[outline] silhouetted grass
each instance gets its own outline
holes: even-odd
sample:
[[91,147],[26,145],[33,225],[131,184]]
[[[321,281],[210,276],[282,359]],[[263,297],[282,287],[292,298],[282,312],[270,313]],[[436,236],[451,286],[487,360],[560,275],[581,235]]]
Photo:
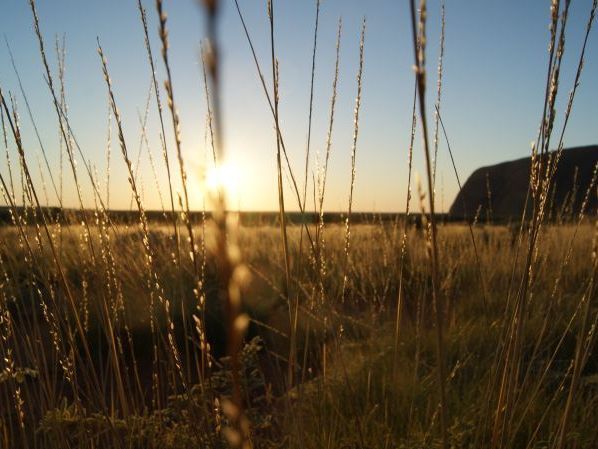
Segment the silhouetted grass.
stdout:
[[[153,91],[159,113],[163,168],[149,156],[156,185],[159,169],[167,172],[170,209],[152,213],[144,208],[137,164],[133,164],[118,104],[118,80],[110,80],[107,56],[97,42],[109,102],[106,187],[101,190],[97,174],[83,154],[71,129],[64,85],[65,44],[57,44],[59,86],[54,80],[35,3],[30,0],[34,28],[64,150],[77,191],[77,211],[46,207],[49,200],[42,172],[43,203],[31,175],[30,155],[23,144],[15,98],[0,89],[0,113],[8,170],[0,178],[6,225],[0,228],[0,448],[185,448],[189,447],[294,448],[593,448],[597,446],[595,409],[598,405],[598,361],[593,353],[598,315],[597,306],[598,228],[588,200],[596,193],[598,166],[576,216],[565,209],[552,211],[549,197],[598,2],[593,1],[556,152],[550,153],[570,2],[551,1],[549,56],[540,130],[533,148],[528,199],[520,223],[444,222],[434,208],[439,125],[451,150],[440,112],[446,8],[442,5],[433,147],[428,132],[426,93],[426,1],[410,3],[416,78],[412,108],[405,215],[358,215],[353,212],[353,193],[356,183],[358,136],[364,67],[365,18],[359,39],[357,77],[348,207],[341,215],[324,211],[328,163],[332,148],[339,71],[342,21],[338,25],[335,62],[323,164],[313,176],[314,208],[308,211],[309,167],[316,63],[320,9],[327,6],[316,0],[304,183],[300,191],[287,155],[281,118],[274,0],[267,1],[272,85],[268,88],[238,1],[234,1],[272,115],[276,145],[278,210],[275,216],[239,215],[228,212],[224,188],[210,194],[210,211],[192,211],[172,78],[165,2],[156,0],[165,92],[161,95],[143,2],[138,3],[151,79],[148,109]],[[217,31],[220,1],[203,0],[207,32],[202,51],[208,132],[215,166],[224,159],[221,107],[220,37]],[[109,211],[112,119],[136,210],[122,213]],[[427,193],[418,185],[421,216],[412,218],[411,185],[413,147],[418,125],[422,133]],[[167,98],[174,142],[168,143],[160,98]],[[57,201],[63,204],[62,148],[58,186],[46,159]],[[298,213],[288,215],[289,200],[284,195],[287,174]],[[91,182],[94,209],[83,206],[83,183]],[[169,147],[176,150],[179,180],[170,166]],[[78,169],[77,154],[83,158],[84,180]],[[144,118],[140,139],[148,148]],[[175,204],[175,184],[183,190]],[[9,148],[15,148],[18,160],[11,160]]]

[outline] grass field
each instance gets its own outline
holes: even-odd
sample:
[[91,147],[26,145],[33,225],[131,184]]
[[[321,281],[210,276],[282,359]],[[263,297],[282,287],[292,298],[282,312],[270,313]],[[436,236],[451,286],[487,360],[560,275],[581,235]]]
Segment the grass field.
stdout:
[[[521,221],[495,223],[489,211],[449,223],[437,212],[436,154],[444,126],[440,121],[445,19],[443,1],[434,120],[426,100],[426,2],[410,2],[415,76],[404,214],[368,215],[358,220],[354,205],[366,23],[364,18],[359,43],[347,210],[328,212],[324,208],[337,90],[341,21],[338,28],[336,62],[324,154],[310,180],[308,149],[304,172],[291,167],[279,121],[278,60],[275,51],[274,2],[267,1],[271,61],[258,61],[240,9],[236,5],[272,115],[276,152],[277,216],[252,217],[253,226],[243,226],[227,201],[226,180],[206,189],[207,211],[193,210],[180,137],[180,123],[171,71],[165,3],[155,1],[160,49],[152,49],[145,8],[138,2],[159,125],[162,159],[150,162],[164,211],[145,211],[143,186],[126,138],[106,58],[98,38],[98,54],[114,127],[113,142],[129,181],[112,192],[131,198],[131,212],[111,212],[108,189],[81,150],[71,127],[64,89],[64,50],[57,41],[58,73],[53,75],[35,2],[29,1],[46,82],[53,99],[63,160],[59,174],[46,163],[51,182],[34,178],[13,94],[0,89],[0,105],[7,164],[0,171],[0,187],[7,224],[0,226],[0,448],[293,448],[378,449],[455,448],[590,449],[598,447],[598,359],[595,352],[597,318],[598,224],[588,199],[597,195],[598,165],[578,210],[559,216],[549,200],[598,2],[593,0],[573,84],[560,123],[555,118],[569,2],[550,1],[548,63],[542,120],[532,149],[526,205]],[[207,26],[202,58],[206,106],[206,147],[217,170],[223,157],[218,15],[218,0],[202,1]],[[420,132],[426,171],[422,181],[412,179],[414,136]],[[74,212],[63,209],[63,177],[72,175],[78,206]],[[156,165],[167,174],[168,188],[160,192]],[[313,52],[315,60],[320,2],[316,1]],[[93,204],[81,200],[84,184]],[[59,206],[49,204],[53,186]],[[309,116],[311,130],[314,61]],[[272,69],[270,87],[262,72]]]
[[[168,227],[151,227],[150,244],[164,301],[169,301],[170,319],[181,366],[172,357],[161,299],[153,305],[156,336],[152,337],[146,263],[141,233],[134,228],[103,229],[101,219],[88,237],[82,226],[49,227],[58,245],[60,264],[68,280],[85,333],[78,335],[67,299],[55,276],[55,264],[46,244],[35,247],[36,227],[28,226],[23,237],[13,227],[1,229],[2,252],[4,352],[11,348],[14,366],[1,382],[5,403],[12,403],[17,391],[20,402],[2,409],[4,444],[8,441],[74,446],[181,447],[225,444],[215,427],[227,418],[213,408],[215,399],[230,394],[232,387],[226,354],[223,312],[218,299],[212,229],[195,228],[199,235],[205,233],[205,264],[201,308],[193,295],[192,259],[184,258],[180,266],[171,260],[177,248]],[[405,257],[401,263],[402,222],[353,227],[351,259],[346,263],[343,225],[325,226],[324,270],[317,269],[310,255],[299,252],[300,227],[288,228],[297,308],[295,386],[287,385],[289,338],[288,304],[279,288],[284,279],[284,256],[276,244],[279,234],[275,227],[240,228],[238,240],[251,282],[244,290],[244,310],[251,319],[242,359],[241,386],[255,447],[429,447],[438,444],[438,405],[435,389],[435,344],[429,288],[429,263],[423,229],[408,227]],[[448,408],[452,419],[449,434],[451,447],[485,447],[491,436],[500,371],[513,306],[508,295],[520,285],[524,259],[513,265],[517,249],[516,232],[505,226],[477,226],[474,230],[480,258],[475,259],[466,225],[451,224],[440,227],[440,292],[444,300]],[[544,232],[532,282],[521,355],[519,380],[504,436],[512,447],[544,447],[558,428],[567,395],[581,318],[588,303],[595,235],[592,224],[549,226]],[[596,357],[587,353],[570,427],[579,447],[592,447],[597,443],[594,427],[598,393]],[[399,286],[396,274],[403,264],[401,333],[396,337],[396,315]],[[199,354],[204,331],[210,344],[211,369]],[[193,317],[202,317],[203,328],[198,334]],[[36,434],[18,432],[21,419],[25,429],[36,429]],[[32,258],[27,255],[25,239],[34,245]],[[156,372],[152,371],[154,351],[160,355]],[[82,349],[83,337],[89,347],[90,361]],[[20,248],[9,250],[8,242],[20,242]],[[120,396],[119,381],[125,386],[125,396]],[[344,275],[349,279],[342,297]],[[91,246],[100,257],[93,261]],[[90,369],[100,385],[93,385]],[[159,375],[154,385],[150,373]],[[480,288],[480,274],[486,291]]]

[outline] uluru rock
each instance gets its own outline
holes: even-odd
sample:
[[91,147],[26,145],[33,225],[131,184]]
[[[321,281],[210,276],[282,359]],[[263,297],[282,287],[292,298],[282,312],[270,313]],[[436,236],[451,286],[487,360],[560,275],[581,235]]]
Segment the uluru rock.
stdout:
[[[481,220],[488,218],[492,220],[519,220],[523,212],[530,179],[531,156],[477,169],[470,175],[455,199],[449,211],[450,217],[470,219],[478,212]],[[592,179],[594,168],[598,161],[598,145],[592,145],[567,149],[563,150],[549,195],[551,209],[549,213],[554,217],[561,215],[569,216],[578,213]],[[589,195],[587,214],[596,214],[598,203],[594,185],[594,191]]]

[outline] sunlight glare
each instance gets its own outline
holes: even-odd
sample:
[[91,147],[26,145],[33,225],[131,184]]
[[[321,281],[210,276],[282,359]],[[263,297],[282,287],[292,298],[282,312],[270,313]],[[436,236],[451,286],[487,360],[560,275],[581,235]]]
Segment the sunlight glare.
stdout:
[[226,162],[216,167],[211,167],[207,172],[205,181],[207,190],[212,195],[217,194],[220,190],[224,191],[229,201],[236,201],[235,198],[237,198],[239,193],[240,179],[240,171],[232,164]]

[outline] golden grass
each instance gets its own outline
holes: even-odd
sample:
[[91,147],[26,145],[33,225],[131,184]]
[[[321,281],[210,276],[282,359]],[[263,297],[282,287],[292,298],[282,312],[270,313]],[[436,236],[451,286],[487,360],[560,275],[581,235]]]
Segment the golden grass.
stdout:
[[[281,251],[273,253],[278,237],[275,227],[241,228],[237,239],[254,280],[245,295],[245,310],[252,318],[250,336],[261,335],[265,349],[253,375],[261,373],[264,391],[284,399],[285,407],[253,405],[254,398],[247,398],[248,411],[273,422],[265,430],[254,429],[254,444],[262,445],[286,432],[293,445],[306,443],[300,429],[309,427],[308,447],[318,447],[314,439],[331,432],[339,437],[332,447],[341,447],[346,439],[374,441],[434,441],[433,429],[423,430],[436,413],[426,392],[434,386],[434,330],[428,317],[432,310],[428,295],[429,269],[424,236],[418,228],[408,227],[404,265],[404,296],[403,333],[398,350],[398,369],[393,369],[393,310],[397,294],[401,239],[390,224],[354,225],[353,233],[350,300],[342,301],[344,245],[343,225],[327,225],[325,257],[329,268],[323,281],[327,299],[323,305],[310,297],[320,293],[308,260],[299,261],[300,227],[289,227],[290,257],[297,262],[294,281],[300,300],[297,334],[298,366],[295,371],[302,381],[288,397],[279,369],[284,367],[291,328],[286,315],[286,300],[279,287],[284,280],[284,257]],[[27,248],[11,249],[2,244],[3,312],[10,315],[13,326],[2,347],[15,355],[13,374],[25,369],[35,370],[35,378],[18,383],[24,426],[38,428],[40,419],[46,427],[37,436],[41,443],[57,438],[84,446],[94,441],[117,446],[116,436],[141,444],[131,420],[138,419],[137,426],[146,425],[162,437],[173,430],[170,423],[161,428],[143,412],[153,392],[146,372],[153,356],[142,348],[151,344],[150,317],[146,283],[147,269],[143,232],[118,224],[109,241],[103,240],[101,227],[89,236],[97,247],[104,246],[119,257],[113,259],[113,267],[92,273],[85,286],[89,310],[87,338],[108,409],[102,412],[101,400],[94,405],[81,398],[84,408],[73,408],[68,422],[57,411],[62,401],[72,397],[77,384],[67,389],[60,365],[39,363],[39,356],[69,360],[68,352],[60,354],[69,323],[44,321],[36,303],[45,296],[29,289],[32,279],[41,279],[37,285],[44,291],[54,269],[50,248],[42,243],[36,251],[35,266],[26,261]],[[494,226],[473,229],[490,291],[489,314],[485,316],[477,280],[477,264],[466,225],[440,226],[439,253],[447,255],[440,262],[440,291],[446,301],[448,383],[447,398],[455,415],[450,432],[462,432],[461,438],[476,439],[475,431],[462,420],[482,419],[488,401],[475,395],[493,374],[492,361],[501,342],[506,294],[516,247],[511,228]],[[542,424],[536,440],[552,435],[553,429],[544,423],[557,419],[559,407],[567,397],[553,382],[568,378],[565,361],[577,353],[571,319],[582,314],[580,301],[593,268],[587,263],[594,233],[593,226],[584,223],[578,231],[575,226],[548,227],[542,241],[543,253],[533,288],[525,369],[538,374],[527,376],[515,415],[522,424],[513,439],[531,437],[534,420]],[[181,329],[180,305],[192,313],[194,305],[192,260],[187,259],[180,268],[168,263],[175,248],[168,225],[150,226],[148,237],[154,250],[156,273],[167,298],[186,291],[178,304],[175,298],[171,304],[178,345],[187,337],[196,351],[202,343],[193,328]],[[215,229],[206,229],[207,263],[205,288],[208,338],[211,343],[215,377],[227,364],[219,359],[226,354],[218,313]],[[64,227],[61,262],[79,309],[84,308],[78,225]],[[126,420],[115,434],[96,423],[99,434],[86,429],[87,439],[74,442],[70,428],[86,428],[92,413],[100,413],[93,419]],[[575,410],[580,411],[596,402],[591,370],[579,375],[582,390]],[[166,379],[174,373],[168,369],[158,387],[165,402],[155,412],[172,408],[171,395],[191,391]],[[36,239],[37,230],[29,225],[21,238],[16,228],[1,229],[2,242]],[[106,352],[102,349],[108,336],[101,330],[110,322],[114,323],[115,337],[125,349]],[[99,304],[115,295],[115,284],[124,299],[108,320]],[[124,384],[138,386],[124,398],[118,395],[117,373],[110,359],[116,355]],[[55,317],[69,313],[60,290],[54,303],[47,306]],[[362,436],[341,431],[353,419],[361,419]],[[194,357],[183,357],[180,363],[192,365],[192,382],[201,384]],[[590,415],[574,415],[572,426],[582,431],[589,423]],[[318,427],[309,416],[323,406],[329,412]],[[327,348],[328,376],[320,377],[323,345]],[[569,261],[556,286],[555,271],[569,254]],[[12,406],[1,415],[6,427],[15,417]],[[166,314],[156,317],[157,326],[169,325]],[[542,419],[540,404],[549,403],[548,416]],[[34,400],[41,394],[54,395],[47,403]],[[203,417],[197,421],[209,426],[216,418]],[[194,413],[201,413],[201,399],[195,399]],[[53,331],[58,333],[55,347],[50,344]],[[10,394],[10,384],[3,383],[4,394]],[[18,430],[5,427],[13,439]],[[177,417],[177,426],[183,426],[185,417]],[[168,343],[158,349],[168,355]],[[80,363],[70,358],[76,372]]]
[[[596,277],[598,266],[598,226],[585,215],[589,197],[594,194],[598,168],[578,216],[553,222],[548,199],[584,59],[587,42],[598,4],[593,2],[556,152],[548,155],[553,132],[570,1],[552,1],[546,89],[540,129],[533,148],[528,201],[520,223],[500,225],[469,223],[443,224],[435,212],[435,187],[439,124],[450,147],[440,112],[445,23],[443,2],[433,149],[429,138],[426,108],[426,1],[410,1],[415,71],[406,218],[387,221],[371,213],[368,224],[352,223],[364,57],[365,18],[361,29],[347,216],[339,223],[325,223],[323,208],[336,105],[342,22],[338,24],[335,67],[323,167],[313,178],[315,223],[289,224],[282,172],[288,171],[296,208],[306,211],[320,0],[316,0],[305,177],[301,192],[289,161],[281,126],[274,0],[267,1],[272,85],[269,90],[237,0],[236,6],[273,118],[276,146],[279,227],[239,227],[237,215],[228,211],[224,191],[214,194],[212,211],[193,222],[169,57],[167,18],[162,0],[156,1],[165,85],[182,190],[176,207],[160,91],[144,6],[137,1],[151,76],[148,108],[153,90],[159,115],[163,163],[168,176],[170,211],[163,210],[164,223],[151,222],[144,206],[103,48],[98,47],[109,102],[106,195],[71,131],[64,91],[64,45],[56,44],[59,86],[53,79],[34,0],[29,1],[45,75],[77,191],[78,213],[53,216],[43,207],[31,173],[13,97],[0,89],[0,108],[9,179],[0,174],[0,189],[13,222],[0,230],[0,448],[192,447],[385,448],[592,448],[597,446],[594,411],[598,403],[597,361],[592,352],[598,323]],[[208,131],[215,165],[223,158],[218,22],[220,1],[204,0],[207,34],[202,50]],[[135,207],[130,224],[116,221],[109,211],[112,116]],[[418,122],[424,148],[427,194],[419,187],[420,217],[411,214],[411,163]],[[94,209],[85,209],[74,150],[78,151],[93,190]],[[62,158],[59,185],[50,177],[58,202],[62,205]],[[9,145],[17,149],[18,161],[9,159]],[[20,175],[22,197],[17,199],[16,174]],[[155,180],[157,168],[149,153]]]

